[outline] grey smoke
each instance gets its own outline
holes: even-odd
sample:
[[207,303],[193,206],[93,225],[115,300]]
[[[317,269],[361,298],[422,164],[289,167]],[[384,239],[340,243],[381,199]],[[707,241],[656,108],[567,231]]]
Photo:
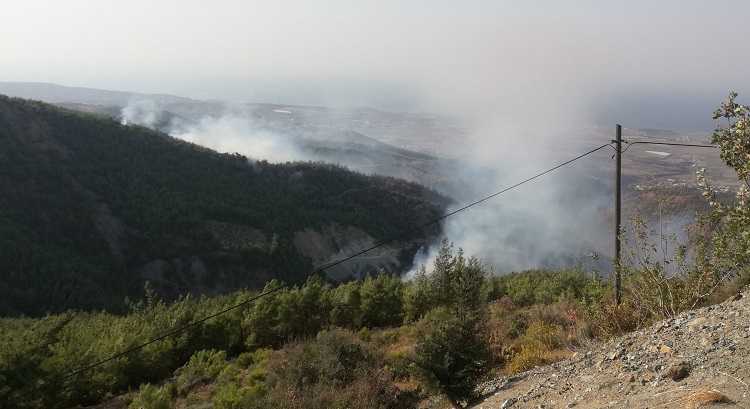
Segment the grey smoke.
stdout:
[[[485,266],[500,274],[536,268],[560,268],[571,267],[576,259],[590,265],[587,255],[593,251],[604,255],[603,259],[591,267],[601,271],[606,270],[613,228],[603,214],[612,206],[611,193],[604,185],[607,166],[610,152],[599,152],[581,160],[581,164],[573,164],[504,193],[446,219],[443,226],[445,235],[466,253],[481,258]],[[486,174],[478,176],[469,171],[461,176],[469,187],[451,211],[466,205],[473,199],[479,199],[509,187],[564,161],[570,157],[531,152],[516,158],[499,155],[497,161],[481,169]],[[407,277],[411,277],[420,267],[425,266],[428,271],[437,252],[436,246],[419,252]]]
[[[611,206],[610,191],[603,187],[604,180],[598,180],[612,152],[600,152],[446,219],[443,225],[445,235],[468,254],[477,256],[497,273],[544,267],[558,268],[572,265],[573,259],[584,259],[591,251],[609,255],[611,223],[603,222],[602,212]],[[445,163],[443,174],[450,175],[453,181],[446,186],[444,192],[456,200],[454,209],[539,173],[591,148],[587,146],[571,146],[570,127],[554,127],[536,118],[525,117],[513,109],[515,122],[505,118],[502,126],[489,122],[481,126],[464,141],[450,141],[454,144],[461,142],[461,155]],[[187,123],[178,117],[171,119],[168,128],[174,137],[226,153],[239,153],[251,158],[249,164],[252,169],[255,160],[278,162],[320,159],[304,147],[304,138],[272,128],[239,106],[227,106],[224,115],[204,117]],[[123,122],[153,126],[164,120],[165,114],[155,102],[135,101],[122,110]],[[419,252],[413,263],[412,272],[423,264],[429,266],[437,250],[428,247]],[[342,155],[338,157],[328,155],[326,159],[356,168],[356,164]],[[378,173],[379,167],[367,167],[359,170]],[[439,148],[449,152],[457,150],[449,146]],[[531,125],[513,124],[528,119]]]
[[134,124],[155,128],[164,116],[164,112],[160,109],[154,101],[147,99],[131,99],[127,106],[124,107],[121,111],[121,122],[123,125]]
[[305,156],[299,149],[295,137],[268,128],[261,124],[245,110],[238,106],[226,105],[223,115],[202,117],[195,121],[174,116],[171,118],[156,102],[146,99],[133,100],[121,110],[121,120],[123,124],[137,124],[153,128],[165,129],[171,136],[212,149],[221,153],[238,153],[257,160],[267,160],[271,162],[280,162],[304,160]]
[[303,160],[304,156],[290,137],[264,128],[255,123],[253,119],[246,115],[229,115],[221,117],[209,117],[200,119],[196,125],[183,132],[173,134],[175,137],[210,148],[222,153],[238,153],[256,159],[263,159],[273,162],[279,162]]

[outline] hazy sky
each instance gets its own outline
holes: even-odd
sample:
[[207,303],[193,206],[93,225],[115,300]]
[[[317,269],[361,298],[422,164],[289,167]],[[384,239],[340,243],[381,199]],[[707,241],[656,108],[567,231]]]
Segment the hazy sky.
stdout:
[[[686,102],[705,100],[706,107],[713,107],[731,90],[748,90],[750,1],[639,1],[482,1],[478,0],[384,1],[118,0],[3,0],[0,10],[0,81],[50,82],[66,85],[243,101],[333,105],[369,105],[384,108],[466,112],[477,111],[525,115],[533,109],[538,116],[558,109],[582,122],[613,114],[648,116],[648,111],[664,109],[674,116],[696,107]],[[643,120],[645,126],[667,114]]]

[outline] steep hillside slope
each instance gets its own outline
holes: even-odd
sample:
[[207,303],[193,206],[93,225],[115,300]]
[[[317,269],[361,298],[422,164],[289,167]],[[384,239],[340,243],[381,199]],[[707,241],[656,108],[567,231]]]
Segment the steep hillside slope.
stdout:
[[[310,272],[314,263],[294,235],[301,231],[344,231],[324,226],[341,226],[356,229],[358,235],[378,241],[414,227],[439,215],[446,198],[417,185],[390,178],[365,176],[331,165],[308,163],[273,164],[249,161],[245,156],[220,154],[139,126],[122,126],[111,118],[60,109],[47,104],[0,96],[0,270],[0,315],[39,314],[72,308],[116,310],[123,307],[123,299],[140,295],[145,280],[151,280],[159,294],[168,298],[187,292],[210,294],[248,286],[255,289],[271,278],[288,280]],[[386,267],[395,272],[425,238],[438,233],[437,225],[388,248],[398,254],[388,265],[361,265],[362,271]],[[329,254],[332,261],[341,254]]]
[[676,408],[709,407],[720,404],[741,408],[750,407],[750,292],[745,291],[727,302],[683,313],[673,319],[656,323],[649,327],[575,353],[572,357],[549,366],[540,367],[514,376],[498,378],[483,385],[484,400],[470,407],[479,408]]

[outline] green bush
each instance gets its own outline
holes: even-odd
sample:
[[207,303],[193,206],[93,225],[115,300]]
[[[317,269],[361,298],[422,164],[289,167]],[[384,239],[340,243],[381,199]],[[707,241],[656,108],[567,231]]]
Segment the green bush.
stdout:
[[373,357],[356,339],[352,333],[337,329],[333,330],[320,332],[314,341],[301,342],[287,346],[284,350],[284,358],[275,370],[286,384],[301,387],[318,383],[328,384],[335,383],[344,385],[352,381],[356,376],[357,369],[372,363]]
[[167,384],[161,387],[154,386],[149,384],[142,384],[139,389],[139,392],[128,407],[130,409],[170,409],[174,407],[172,400],[174,395],[174,388],[171,384]]
[[274,350],[263,348],[259,348],[252,352],[243,352],[236,358],[235,363],[239,368],[247,368],[254,364],[261,364],[267,361],[273,351]]
[[377,343],[383,346],[387,345],[391,345],[399,341],[400,336],[399,332],[395,330],[384,330],[377,338]]
[[241,368],[246,368],[253,364],[253,354],[248,352],[243,352],[237,358],[236,357],[235,364]]
[[536,304],[549,304],[560,301],[573,300],[598,300],[601,296],[605,285],[596,275],[587,275],[580,269],[558,271],[543,269],[526,271],[490,278],[489,293],[495,299],[501,299],[507,296],[510,302],[504,300],[504,304],[516,307],[524,307]]
[[213,404],[215,409],[244,409],[250,407],[260,407],[261,401],[268,393],[268,389],[263,384],[240,388],[235,383],[230,383],[219,389],[212,399]]
[[253,362],[257,364],[262,364],[267,361],[273,352],[273,350],[265,348],[259,348],[253,352]]
[[224,351],[209,350],[202,350],[193,355],[188,363],[174,372],[177,377],[176,385],[178,393],[183,394],[187,393],[190,389],[199,384],[214,381],[227,365],[226,354]]
[[410,376],[410,368],[412,361],[408,354],[403,351],[394,351],[394,352],[386,354],[387,369],[391,372],[396,379],[408,379]]
[[188,407],[196,405],[200,403],[200,399],[197,394],[192,394],[192,393],[187,395],[184,402],[184,406]]
[[268,374],[266,370],[261,368],[256,368],[248,374],[248,379],[249,379],[253,382],[263,382],[267,378]]
[[216,378],[216,382],[220,385],[225,385],[229,383],[236,382],[240,382],[242,378],[241,371],[239,367],[230,363],[229,365],[225,366]]
[[357,335],[358,339],[362,341],[367,342],[371,341],[372,337],[372,336],[369,330],[365,327],[363,327],[358,333]]

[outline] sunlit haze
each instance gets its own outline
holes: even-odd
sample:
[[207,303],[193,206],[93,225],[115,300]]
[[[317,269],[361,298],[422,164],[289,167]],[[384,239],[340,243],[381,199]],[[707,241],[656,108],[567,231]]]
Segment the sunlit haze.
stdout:
[[[621,110],[620,122],[644,121],[644,126],[679,125],[678,116],[701,111],[693,106],[710,96],[707,107],[730,90],[745,87],[750,55],[741,48],[750,31],[746,20],[750,7],[747,1],[687,2],[515,1],[285,1],[187,0],[183,1],[5,0],[0,17],[0,81],[52,82],[62,85],[180,95],[194,98],[335,106],[371,106],[384,109],[451,112],[516,113],[563,111],[576,123],[617,118],[611,111]],[[705,128],[707,124],[685,117],[684,128]],[[647,112],[662,109],[662,115]]]

